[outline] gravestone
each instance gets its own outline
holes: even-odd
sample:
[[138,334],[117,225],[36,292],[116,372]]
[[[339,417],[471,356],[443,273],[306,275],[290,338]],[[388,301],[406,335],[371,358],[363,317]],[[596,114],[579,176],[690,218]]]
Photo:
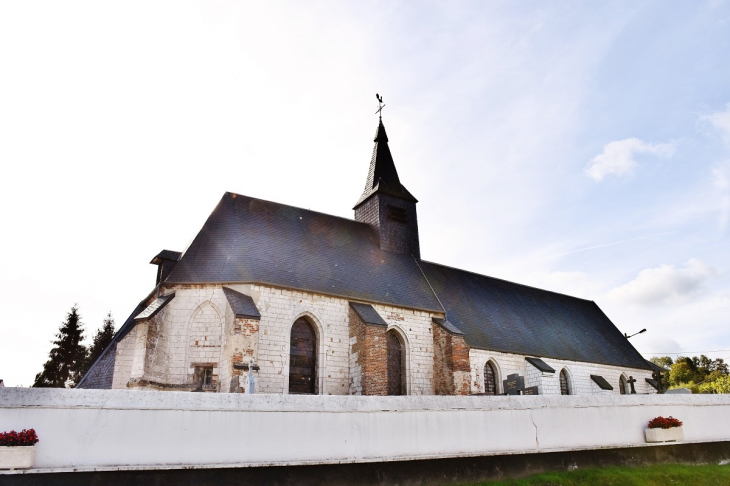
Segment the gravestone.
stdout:
[[539,390],[538,386],[531,386],[533,387],[529,387],[525,388],[523,394],[526,395],[539,395]]
[[524,383],[524,378],[518,374],[512,374],[507,376],[507,379],[503,380],[503,386],[504,390],[507,395],[520,395],[525,388]]
[[636,394],[636,389],[635,391],[634,383],[637,381],[632,377],[634,376],[629,376],[628,382],[630,385],[630,393],[632,394]]

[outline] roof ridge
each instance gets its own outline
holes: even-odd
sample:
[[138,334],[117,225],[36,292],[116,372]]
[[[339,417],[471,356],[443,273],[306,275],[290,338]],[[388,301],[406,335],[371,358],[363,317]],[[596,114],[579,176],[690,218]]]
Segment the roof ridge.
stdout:
[[305,208],[277,202],[265,199],[249,196],[242,194],[235,193],[230,191],[226,191],[224,195],[231,195],[237,197],[244,197],[250,199],[272,204],[279,206],[287,207],[321,215],[344,220],[353,223],[360,225],[370,226],[366,223],[362,222],[342,216],[335,215]]
[[482,277],[500,281],[532,289],[559,295],[595,304],[595,301],[559,292],[541,288],[505,279],[482,274],[476,272],[455,267],[422,259],[421,261],[427,263],[463,272]]

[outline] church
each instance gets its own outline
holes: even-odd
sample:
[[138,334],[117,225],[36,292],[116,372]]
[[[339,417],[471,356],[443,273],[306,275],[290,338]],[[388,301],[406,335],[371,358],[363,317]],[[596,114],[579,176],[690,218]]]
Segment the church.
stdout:
[[354,206],[353,220],[226,192],[186,251],[161,250],[150,262],[158,267],[155,288],[139,303],[103,353],[79,383],[77,388],[242,393],[344,395],[565,395],[657,393],[657,373],[594,302],[438,264],[420,258],[417,200],[401,183],[388,144],[388,136],[380,118],[365,187]]

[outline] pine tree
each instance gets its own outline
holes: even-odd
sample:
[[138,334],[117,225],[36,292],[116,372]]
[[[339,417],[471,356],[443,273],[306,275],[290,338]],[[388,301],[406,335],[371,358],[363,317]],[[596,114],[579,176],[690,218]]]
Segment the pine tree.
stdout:
[[51,387],[64,388],[67,384],[73,387],[80,379],[87,360],[87,348],[82,344],[84,331],[77,305],[74,305],[66,316],[66,320],[61,326],[53,344],[55,345],[49,353],[49,360],[44,364],[43,371],[37,374],[33,387]]
[[111,342],[115,333],[115,323],[110,311],[105,319],[102,327],[97,332],[93,338],[89,351],[88,359],[84,371],[83,369],[84,374],[96,361],[101,355],[104,350]]

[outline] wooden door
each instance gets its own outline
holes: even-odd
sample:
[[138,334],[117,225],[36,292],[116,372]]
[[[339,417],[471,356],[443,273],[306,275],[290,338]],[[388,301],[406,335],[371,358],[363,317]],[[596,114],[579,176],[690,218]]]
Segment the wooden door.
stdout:
[[289,393],[294,394],[314,394],[316,391],[316,351],[317,343],[316,334],[311,324],[306,319],[302,318],[296,321],[292,327],[291,333],[290,350],[289,387]]
[[403,347],[401,341],[394,331],[386,333],[387,339],[387,362],[388,380],[387,395],[403,395],[404,390],[403,381]]

